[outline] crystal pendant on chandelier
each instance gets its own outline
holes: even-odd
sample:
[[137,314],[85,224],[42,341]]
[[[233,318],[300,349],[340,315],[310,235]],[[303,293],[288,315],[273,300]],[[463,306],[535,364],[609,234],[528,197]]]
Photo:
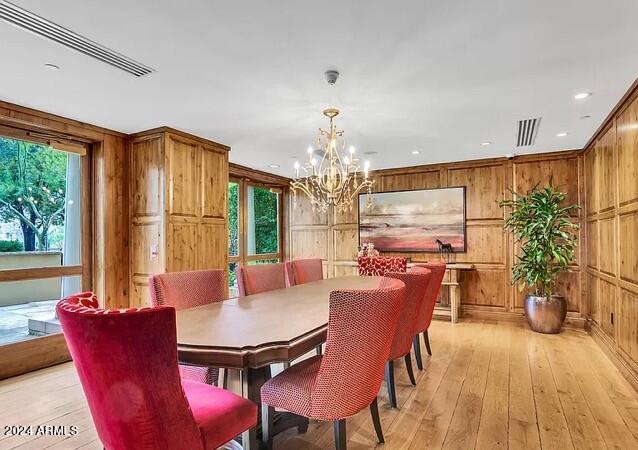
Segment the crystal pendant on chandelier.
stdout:
[[[369,164],[366,160],[362,175],[361,175],[358,158],[356,156],[354,147],[350,147],[349,151],[345,152],[345,141],[343,137],[343,130],[337,130],[333,122],[334,118],[339,114],[339,109],[330,108],[323,111],[324,115],[329,118],[329,130],[319,129],[318,147],[323,153],[319,161],[315,152],[312,147],[308,147],[308,161],[302,165],[295,163],[296,176],[290,185],[295,201],[298,189],[310,198],[313,211],[319,210],[325,213],[331,205],[340,213],[352,210],[354,200],[360,192],[366,191],[368,195],[366,206],[368,208],[372,205],[371,198],[371,192],[374,181],[369,179]],[[300,177],[300,170],[303,170],[304,175]]]

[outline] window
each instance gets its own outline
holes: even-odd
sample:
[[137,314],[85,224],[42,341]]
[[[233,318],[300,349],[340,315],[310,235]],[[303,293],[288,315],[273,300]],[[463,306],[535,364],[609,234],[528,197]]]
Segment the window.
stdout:
[[233,297],[238,295],[237,283],[235,272],[238,265],[267,264],[280,262],[283,258],[282,252],[281,231],[282,192],[280,188],[273,188],[253,183],[245,179],[231,179],[228,186],[229,236],[229,295]]
[[228,209],[229,231],[229,237],[228,241],[229,245],[229,257],[239,256],[239,211],[240,207],[239,190],[239,183],[230,181],[228,185]]
[[0,271],[3,281],[0,285],[0,345],[46,334],[59,332],[59,324],[55,317],[54,305],[62,297],[91,287],[83,285],[83,279],[87,279],[83,260],[90,260],[83,252],[82,230],[84,226],[82,183],[86,181],[81,173],[88,168],[82,152],[69,152],[56,149],[48,145],[0,136],[0,237]]
[[259,255],[279,253],[279,195],[266,188],[249,185],[247,195],[247,250],[249,255]]

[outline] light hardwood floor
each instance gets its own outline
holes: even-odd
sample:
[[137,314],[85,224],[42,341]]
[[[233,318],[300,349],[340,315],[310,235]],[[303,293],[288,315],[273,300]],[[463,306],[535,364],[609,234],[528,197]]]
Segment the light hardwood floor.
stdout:
[[[532,333],[522,324],[505,322],[464,321],[455,325],[435,321],[430,333],[434,356],[426,359],[426,370],[418,373],[418,387],[410,387],[403,367],[397,369],[399,409],[389,410],[384,389],[379,396],[382,422],[387,443],[377,448],[387,450],[403,449],[450,448],[466,449],[531,448],[557,449],[608,448],[629,449],[638,447],[638,396],[585,331],[568,329],[556,337]],[[0,382],[0,426],[29,424],[78,425],[79,433],[72,437],[16,437],[0,436],[0,449],[101,449],[72,364],[65,364]],[[301,436],[292,430],[276,437],[274,446],[278,450],[334,448],[331,423],[312,423],[307,433]],[[347,428],[350,450],[375,448],[376,444],[368,410],[348,420]]]

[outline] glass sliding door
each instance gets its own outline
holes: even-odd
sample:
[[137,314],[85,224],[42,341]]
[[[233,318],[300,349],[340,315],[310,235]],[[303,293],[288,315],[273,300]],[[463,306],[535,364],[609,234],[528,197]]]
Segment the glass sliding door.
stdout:
[[[89,166],[86,148],[78,146],[70,151],[59,149],[55,146],[0,135],[0,346],[5,346],[4,352],[14,344],[36,339],[39,353],[46,351],[49,336],[61,333],[60,326],[55,313],[55,305],[61,297],[90,288],[90,248],[86,248],[90,241],[82,238],[90,222],[88,183]],[[0,363],[12,363],[9,359]]]

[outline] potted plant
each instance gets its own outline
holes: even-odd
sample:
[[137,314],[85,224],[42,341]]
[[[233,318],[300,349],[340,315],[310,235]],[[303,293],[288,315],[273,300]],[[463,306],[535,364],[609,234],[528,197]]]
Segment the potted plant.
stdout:
[[518,284],[521,292],[526,284],[530,291],[526,298],[524,307],[527,320],[532,330],[543,333],[559,333],[566,316],[567,308],[565,298],[555,294],[554,289],[558,274],[566,270],[574,258],[579,226],[571,221],[570,213],[581,208],[577,205],[563,205],[567,195],[553,186],[551,180],[549,185],[544,187],[537,185],[524,196],[512,191],[513,199],[500,202],[500,207],[511,207],[511,212],[504,225],[504,229],[513,233],[516,242],[520,244],[520,254],[516,256],[517,260],[512,269],[512,284]]

